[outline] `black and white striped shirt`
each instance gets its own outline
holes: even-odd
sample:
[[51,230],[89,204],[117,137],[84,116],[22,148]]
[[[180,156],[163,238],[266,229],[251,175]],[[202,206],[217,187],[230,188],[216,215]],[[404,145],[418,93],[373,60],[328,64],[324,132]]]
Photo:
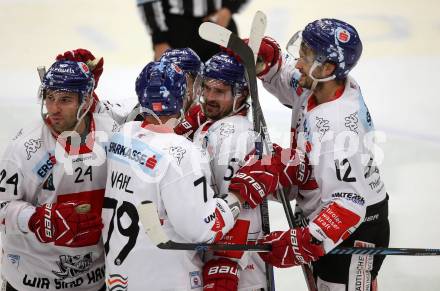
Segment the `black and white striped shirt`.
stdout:
[[153,42],[156,43],[166,41],[166,39],[161,39],[168,29],[166,22],[167,15],[178,15],[197,18],[203,18],[222,8],[228,8],[232,14],[237,12],[248,0],[136,0],[137,4],[140,8],[144,18],[144,20],[151,31],[153,38]]

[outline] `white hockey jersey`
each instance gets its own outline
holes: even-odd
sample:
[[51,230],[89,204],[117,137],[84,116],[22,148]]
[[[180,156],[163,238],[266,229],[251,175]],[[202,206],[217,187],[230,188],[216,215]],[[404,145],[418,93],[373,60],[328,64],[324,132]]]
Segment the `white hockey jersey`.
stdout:
[[264,76],[263,81],[264,87],[279,99],[281,103],[292,108],[292,132],[295,132],[296,139],[293,139],[292,144],[307,153],[313,170],[312,177],[315,181],[315,186],[307,189],[299,189],[296,199],[299,206],[310,220],[309,227],[312,235],[324,242],[324,247],[327,252],[340,243],[342,239],[335,241],[329,237],[323,229],[325,225],[313,219],[331,202],[335,202],[340,206],[353,212],[360,217],[356,228],[365,218],[366,208],[385,199],[386,195],[386,190],[380,175],[376,159],[374,155],[378,148],[374,140],[374,128],[372,120],[358,84],[349,76],[346,81],[344,90],[332,101],[317,105],[313,103],[312,92],[297,86],[301,74],[294,68],[296,60],[285,54],[280,71],[275,67]]
[[[214,191],[220,194],[226,194],[232,177],[238,169],[240,164],[244,159],[246,155],[254,149],[255,136],[252,125],[246,116],[240,115],[233,115],[214,122],[208,121],[201,125],[195,133],[193,141],[202,147],[202,152],[210,162],[210,168],[212,172],[212,182]],[[265,265],[257,253],[245,252],[239,261],[241,268],[238,290],[254,290],[262,288],[266,288]],[[247,242],[255,242],[262,234],[261,216],[259,206],[252,210],[246,203],[237,219],[246,220],[250,222],[247,238]]]
[[90,131],[87,140],[87,146],[82,146],[75,154],[72,146],[70,155],[66,153],[64,146],[57,142],[50,130],[42,121],[28,130],[20,130],[9,145],[0,163],[0,214],[3,255],[1,269],[3,278],[18,290],[97,290],[103,286],[105,277],[104,264],[104,249],[101,241],[92,246],[73,248],[56,246],[52,243],[40,243],[33,232],[25,233],[21,230],[28,230],[28,219],[33,212],[35,207],[47,203],[81,200],[91,202],[92,210],[99,214],[102,206],[106,176],[105,148],[114,122],[107,115],[95,114],[90,119]]
[[126,122],[128,117],[131,113],[132,112],[126,109],[128,108],[125,108],[118,103],[111,103],[111,102],[107,100],[103,100],[95,99],[91,109],[91,112],[103,114],[108,114],[116,123],[120,125]]
[[207,163],[202,161],[199,148],[185,138],[170,132],[158,132],[158,126],[146,126],[139,122],[127,122],[111,139],[108,151],[108,175],[103,213],[104,227],[103,234],[106,250],[106,269],[107,287],[111,290],[118,286],[122,289],[135,290],[202,290],[201,260],[195,251],[180,251],[162,250],[152,243],[143,230],[136,208],[144,201],[148,200],[154,202],[158,210],[158,214],[167,235],[171,240],[178,242],[214,242],[231,229],[234,223],[234,217],[224,199],[214,198],[214,193],[209,186]]

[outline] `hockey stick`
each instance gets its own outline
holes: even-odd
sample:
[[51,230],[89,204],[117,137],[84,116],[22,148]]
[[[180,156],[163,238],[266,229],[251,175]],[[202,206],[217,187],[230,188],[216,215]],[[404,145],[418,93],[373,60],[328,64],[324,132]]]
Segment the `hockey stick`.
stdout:
[[[257,11],[254,16],[251,26],[248,45],[253,53],[255,66],[258,54],[262,39],[263,39],[267,24],[267,19],[265,14],[261,11]],[[268,202],[265,198],[260,206],[260,212],[262,227],[262,231],[264,235],[270,234],[270,226],[269,213]],[[266,284],[267,290],[271,291],[275,291],[275,283],[273,266],[265,262],[265,268]],[[254,110],[255,108],[254,103],[252,107],[253,112],[254,130],[256,125],[259,121],[257,119],[258,116]],[[255,95],[258,99],[259,96]]]
[[44,66],[39,66],[38,65],[37,70],[39,77],[40,81],[43,81],[44,76],[46,73],[46,67]]
[[156,206],[152,201],[143,201],[137,208],[140,220],[145,232],[151,241],[160,249],[181,250],[206,251],[210,250],[215,251],[251,251],[253,252],[270,251],[271,247],[270,245],[225,244],[190,243],[183,243],[175,242],[169,239],[163,229],[160,223]]
[[[263,140],[268,153],[273,153],[273,145],[269,136],[265,120],[258,97],[258,92],[256,76],[256,71],[254,53],[246,43],[235,34],[223,27],[213,23],[205,22],[199,28],[199,35],[204,39],[230,49],[239,56],[245,67],[247,82],[248,80],[252,104],[254,119],[254,129],[258,134],[255,144],[256,155],[261,157],[263,152]],[[287,201],[284,191],[279,186],[277,189],[277,196],[281,201],[290,228],[294,228],[294,217],[290,202]],[[310,265],[303,265],[302,268],[309,291],[313,291],[317,290]],[[260,207],[264,207],[263,203]]]
[[[167,236],[160,223],[156,206],[152,201],[143,201],[137,208],[138,214],[144,231],[154,245],[161,249],[174,250],[207,251],[208,250],[217,250],[227,251],[231,250],[236,251],[266,252],[271,250],[271,245],[265,244],[248,245],[244,244],[218,244],[196,243],[180,243],[170,240]],[[365,247],[338,247],[329,252],[328,255],[392,255],[415,256],[440,256],[440,249],[404,248],[385,248],[379,247],[375,248]]]

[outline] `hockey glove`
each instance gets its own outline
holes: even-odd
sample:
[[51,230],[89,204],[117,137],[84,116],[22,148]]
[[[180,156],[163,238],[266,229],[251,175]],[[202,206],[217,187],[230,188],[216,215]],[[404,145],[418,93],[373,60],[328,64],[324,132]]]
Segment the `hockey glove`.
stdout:
[[86,49],[79,48],[71,51],[67,51],[62,54],[59,54],[56,58],[57,61],[63,60],[67,60],[79,62],[84,62],[89,68],[93,75],[95,83],[95,90],[97,86],[99,79],[103,72],[103,68],[104,62],[103,58],[96,58],[91,52]]
[[187,112],[185,114],[183,119],[175,126],[174,131],[176,134],[181,135],[186,135],[191,138],[196,130],[198,129],[200,125],[204,123],[207,119],[205,115],[202,110],[202,108],[200,104],[196,104],[196,105],[191,106]]
[[262,203],[263,199],[268,195],[274,193],[279,182],[284,187],[295,185],[301,185],[307,181],[311,171],[306,159],[301,157],[300,150],[283,149],[276,144],[273,144],[274,152],[273,156],[265,156],[260,160],[256,159],[248,154],[246,164],[241,168],[237,172],[231,180],[229,190],[238,194],[253,208]]
[[101,234],[101,230],[103,226],[101,217],[95,214],[90,214],[90,204],[79,202],[65,202],[61,203],[45,204],[36,208],[35,212],[31,217],[29,221],[29,229],[34,232],[38,240],[43,243],[47,243],[54,242],[57,246],[78,247],[93,245],[99,241]]
[[246,164],[238,170],[236,174],[231,179],[229,187],[229,191],[241,196],[243,200],[247,202],[251,208],[253,208],[262,203],[264,198],[275,192],[279,178],[277,174],[274,174],[268,171],[263,161],[267,161],[267,158],[262,160],[256,160],[252,159],[248,160]]
[[284,232],[278,231],[273,232],[258,241],[258,243],[268,244],[272,244],[272,251],[265,253],[258,253],[264,261],[276,267],[285,268],[309,263],[316,260],[325,254],[322,244],[315,239],[312,242],[312,237],[307,227],[298,227]]
[[223,258],[218,259],[214,259],[207,262],[203,267],[203,291],[236,291],[238,287],[238,282],[239,278],[238,273],[238,266],[236,262]]
[[[279,44],[273,39],[271,37],[265,36],[262,40],[259,50],[257,58],[256,67],[256,72],[258,77],[264,76],[272,67],[276,65],[279,67],[281,64],[282,59],[281,58],[281,50]],[[245,42],[248,43],[248,39],[244,39]]]

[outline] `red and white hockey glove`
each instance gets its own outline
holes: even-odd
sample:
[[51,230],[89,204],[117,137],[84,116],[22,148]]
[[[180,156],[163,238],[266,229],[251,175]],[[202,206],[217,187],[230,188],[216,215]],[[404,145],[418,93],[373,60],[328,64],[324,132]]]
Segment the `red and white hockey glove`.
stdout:
[[57,61],[63,60],[67,60],[79,62],[84,62],[89,68],[93,75],[95,83],[95,90],[97,86],[99,79],[103,72],[104,58],[96,58],[90,51],[86,49],[79,48],[74,50],[64,52],[63,54],[59,54],[56,58]]
[[238,193],[252,208],[261,203],[266,196],[275,192],[278,182],[284,187],[295,185],[301,185],[307,182],[311,171],[306,158],[299,150],[283,149],[276,144],[273,144],[274,152],[273,156],[265,156],[260,160],[247,156],[247,163],[237,171],[236,175],[231,180],[229,190]]
[[[256,68],[256,72],[258,77],[264,76],[272,67],[276,65],[279,67],[281,64],[282,59],[281,58],[281,49],[278,43],[271,37],[265,36],[262,40],[258,54],[257,59]],[[248,43],[248,39],[245,39],[245,42]]]
[[225,258],[221,258],[208,261],[203,267],[203,291],[236,291],[238,288],[238,282],[239,278],[238,274],[238,264],[235,262]]
[[[235,223],[233,228],[227,233],[216,243],[225,244],[247,244],[248,231],[250,226],[250,220],[237,219]],[[214,251],[214,255],[218,256],[222,256],[228,258],[233,258],[240,259],[243,255],[244,251]]]
[[185,114],[183,119],[175,126],[174,131],[176,134],[181,135],[187,135],[191,138],[194,133],[207,119],[205,115],[202,110],[202,108],[200,104],[196,104],[196,105],[191,106],[187,112]]
[[90,214],[90,205],[82,202],[66,202],[62,203],[45,204],[36,208],[35,212],[31,217],[29,221],[29,229],[34,232],[38,240],[43,243],[47,243],[54,242],[57,246],[78,247],[93,245],[99,241],[101,234],[101,230],[103,226],[101,217],[95,214]]
[[309,263],[316,260],[325,254],[322,244],[317,244],[312,241],[312,237],[307,227],[298,227],[284,232],[278,231],[273,232],[258,241],[258,243],[271,244],[272,246],[272,252],[258,253],[264,261],[276,267],[285,268]]
[[270,172],[261,162],[268,159],[263,158],[263,160],[257,160],[251,159],[242,167],[238,171],[231,179],[229,187],[229,191],[241,196],[243,200],[247,202],[251,208],[253,208],[262,203],[267,196],[275,192],[279,179],[278,175]]

